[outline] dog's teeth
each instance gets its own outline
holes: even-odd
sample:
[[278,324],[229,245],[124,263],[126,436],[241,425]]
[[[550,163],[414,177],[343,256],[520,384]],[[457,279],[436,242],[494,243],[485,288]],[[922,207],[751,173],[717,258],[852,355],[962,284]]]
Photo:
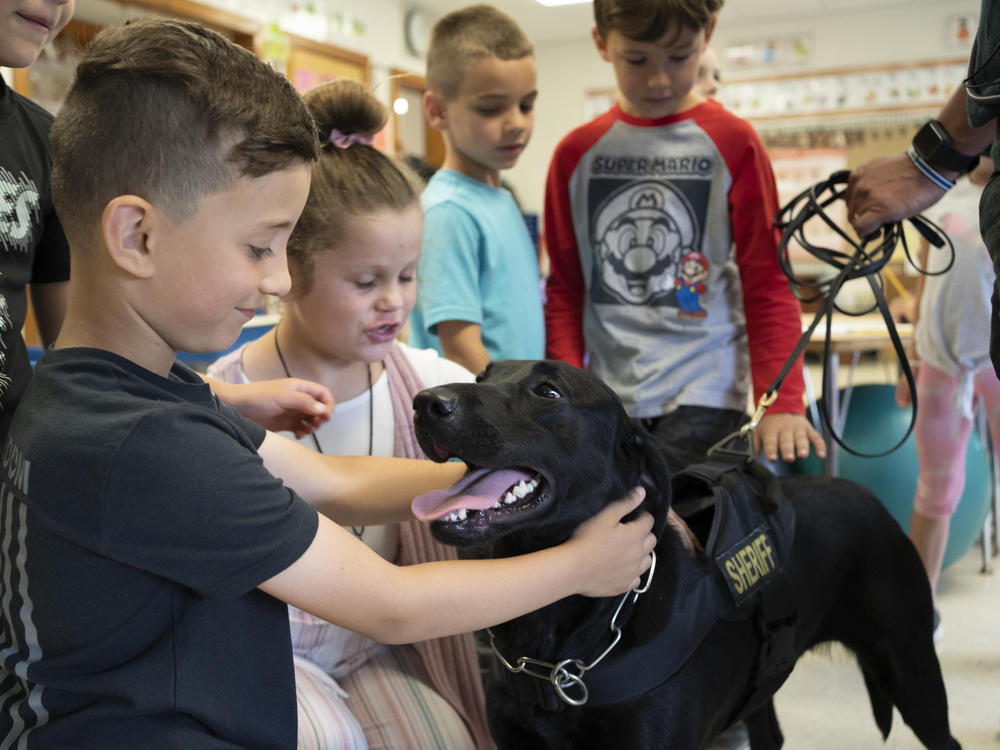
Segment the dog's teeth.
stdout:
[[504,504],[514,504],[517,500],[516,496],[512,492],[508,492],[503,499]]
[[513,487],[512,491],[515,497],[519,499],[523,498],[529,491],[526,484],[522,479],[518,484]]
[[458,520],[465,520],[467,517],[468,513],[467,509],[463,508],[458,511]]
[[502,500],[498,500],[493,504],[492,509],[498,509],[502,507]]

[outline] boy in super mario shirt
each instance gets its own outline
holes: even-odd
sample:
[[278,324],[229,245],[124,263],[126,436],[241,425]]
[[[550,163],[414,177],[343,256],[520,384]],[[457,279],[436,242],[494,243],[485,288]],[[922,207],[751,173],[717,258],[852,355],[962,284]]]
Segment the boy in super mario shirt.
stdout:
[[[756,400],[777,376],[800,335],[800,309],[777,262],[777,234],[771,223],[778,209],[774,178],[764,147],[750,125],[693,91],[700,56],[713,31],[721,0],[652,0],[625,3],[620,0],[594,0],[594,40],[601,57],[613,65],[620,99],[609,111],[568,134],[555,149],[547,181],[544,223],[552,270],[547,284],[546,331],[548,356],[589,368],[616,390],[633,416],[642,419],[666,451],[675,470],[703,458],[709,447],[745,423],[751,377]],[[818,456],[826,455],[822,438],[804,417],[802,369],[795,367],[755,432],[756,447],[771,460],[805,457],[813,445]]]

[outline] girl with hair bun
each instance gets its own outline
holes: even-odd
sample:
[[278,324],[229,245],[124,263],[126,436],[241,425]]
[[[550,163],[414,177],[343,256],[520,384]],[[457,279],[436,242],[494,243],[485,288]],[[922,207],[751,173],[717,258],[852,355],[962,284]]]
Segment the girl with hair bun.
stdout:
[[[424,387],[474,379],[470,372],[430,350],[416,350],[398,341],[416,299],[416,270],[421,251],[422,213],[418,197],[423,184],[407,167],[373,147],[374,135],[386,124],[387,109],[360,83],[340,79],[309,91],[304,98],[317,124],[323,152],[312,168],[312,180],[307,203],[287,245],[291,286],[280,322],[268,333],[218,360],[209,369],[210,376],[237,383],[295,376],[318,382],[329,388],[337,403],[329,422],[299,441],[326,454],[424,457],[413,435],[411,398]],[[472,634],[400,646],[387,646],[289,607],[295,664],[299,748],[450,750],[494,748],[486,726],[483,695]],[[457,557],[454,550],[435,541],[421,522],[351,528],[353,533],[385,558],[401,565]]]

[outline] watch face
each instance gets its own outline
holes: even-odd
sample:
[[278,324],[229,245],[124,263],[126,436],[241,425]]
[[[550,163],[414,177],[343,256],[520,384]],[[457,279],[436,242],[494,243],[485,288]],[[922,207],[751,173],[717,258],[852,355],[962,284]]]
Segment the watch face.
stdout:
[[931,120],[922,127],[913,138],[912,145],[914,150],[919,157],[933,167],[954,171],[962,173],[971,170],[978,162],[978,155],[972,156],[962,153],[953,147],[951,138],[944,126],[936,120]]
[[918,132],[914,138],[912,144],[918,155],[926,161],[931,162],[939,148],[950,139],[944,129],[935,121],[931,120],[924,125]]

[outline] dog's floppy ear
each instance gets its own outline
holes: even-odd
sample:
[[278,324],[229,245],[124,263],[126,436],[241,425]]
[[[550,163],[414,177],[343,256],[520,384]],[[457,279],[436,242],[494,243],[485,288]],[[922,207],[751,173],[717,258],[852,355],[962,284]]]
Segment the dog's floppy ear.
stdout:
[[646,490],[646,497],[639,509],[652,513],[654,520],[653,533],[659,538],[665,528],[671,501],[671,485],[669,468],[662,450],[656,441],[636,418],[628,418],[627,426],[619,443],[622,464],[634,468],[634,475],[630,477],[631,485],[641,484]]

